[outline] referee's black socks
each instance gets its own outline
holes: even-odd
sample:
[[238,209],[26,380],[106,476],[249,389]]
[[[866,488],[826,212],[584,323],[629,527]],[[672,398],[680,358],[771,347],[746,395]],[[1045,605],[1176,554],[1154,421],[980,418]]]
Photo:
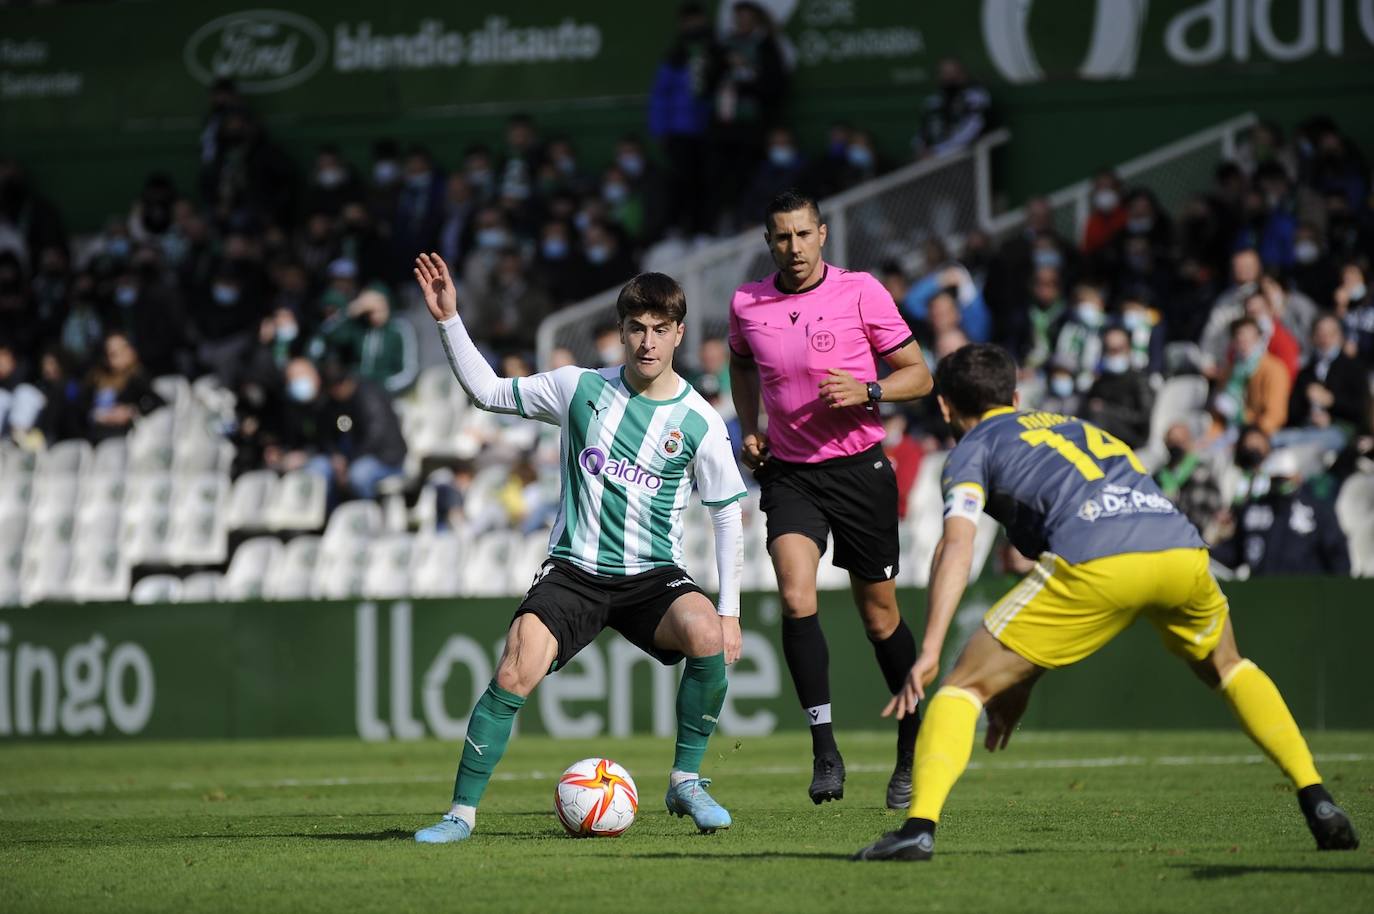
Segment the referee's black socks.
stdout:
[[[913,634],[903,619],[899,618],[898,625],[886,639],[872,641],[874,653],[890,693],[895,694],[901,689],[917,658],[917,649]],[[905,717],[898,722],[897,749],[899,756],[912,756],[920,720],[919,707],[916,713]]]
[[801,704],[808,719],[813,746],[813,756],[838,755],[831,719],[831,700],[828,673],[829,658],[828,647],[817,614],[801,618],[782,618],[782,642],[783,652]]

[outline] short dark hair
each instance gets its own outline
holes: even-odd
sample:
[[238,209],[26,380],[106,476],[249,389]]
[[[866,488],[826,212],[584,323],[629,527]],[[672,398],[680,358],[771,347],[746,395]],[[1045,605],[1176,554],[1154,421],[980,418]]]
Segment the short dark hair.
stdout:
[[650,313],[678,323],[684,320],[687,308],[685,293],[678,282],[666,274],[655,272],[647,272],[635,276],[622,289],[616,301],[617,320],[622,323],[631,315]]
[[1247,315],[1237,319],[1230,324],[1230,333],[1233,337],[1240,329],[1247,326],[1253,328],[1257,334],[1263,335],[1257,321]]
[[813,198],[792,187],[780,193],[771,200],[765,211],[765,227],[771,231],[773,222],[773,216],[779,213],[793,212],[808,207],[814,215],[818,224],[823,222],[818,205]]
[[966,345],[940,360],[937,367],[936,383],[940,396],[963,417],[978,417],[993,408],[1012,405],[1016,387],[1016,365],[1014,359],[1002,348],[993,344],[980,343]]

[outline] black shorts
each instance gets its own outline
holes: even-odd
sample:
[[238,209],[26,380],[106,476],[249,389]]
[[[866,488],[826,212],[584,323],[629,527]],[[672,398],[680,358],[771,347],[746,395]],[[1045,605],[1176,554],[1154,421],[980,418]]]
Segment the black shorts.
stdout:
[[704,593],[689,574],[677,567],[664,567],[629,576],[609,576],[589,573],[562,559],[549,558],[541,567],[513,618],[529,613],[541,620],[557,640],[558,653],[550,672],[562,668],[607,627],[614,629],[630,642],[666,666],[676,664],[685,656],[678,651],[659,649],[654,644],[654,636],[658,626],[673,602],[685,593]]
[[761,487],[760,507],[767,517],[767,543],[786,533],[801,533],[812,539],[824,555],[828,534],[834,534],[834,564],[867,581],[893,580],[899,571],[899,547],[896,474],[879,444],[858,454],[810,464],[787,463],[772,458],[754,474]]

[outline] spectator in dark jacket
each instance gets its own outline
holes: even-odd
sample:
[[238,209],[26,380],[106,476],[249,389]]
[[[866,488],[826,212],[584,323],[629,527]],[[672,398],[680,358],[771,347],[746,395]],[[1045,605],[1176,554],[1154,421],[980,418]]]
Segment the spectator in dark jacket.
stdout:
[[1338,449],[1349,435],[1368,433],[1369,387],[1365,369],[1343,351],[1345,341],[1341,322],[1333,316],[1325,315],[1317,320],[1312,333],[1312,355],[1299,373],[1290,398],[1288,428],[1278,434],[1290,444],[1295,438],[1311,437],[1313,433],[1329,442],[1331,447]]
[[991,110],[991,98],[986,89],[970,80],[961,62],[951,57],[940,60],[938,67],[939,89],[924,100],[921,128],[915,143],[919,156],[941,156],[958,152],[971,145],[988,127]]
[[337,486],[345,484],[354,497],[366,499],[376,498],[379,482],[403,474],[406,446],[399,420],[385,391],[375,383],[352,375],[336,364],[327,364],[322,373],[322,382],[328,398],[324,410],[329,457],[322,463],[318,457],[310,462],[317,472],[327,467],[331,487],[331,501],[336,500]]
[[772,199],[785,190],[798,186],[807,164],[797,146],[796,139],[791,130],[785,127],[776,127],[769,132],[765,159],[757,168],[739,204],[738,218],[742,224],[762,223],[767,205]]
[[1168,451],[1168,462],[1157,471],[1154,477],[1162,492],[1195,525],[1206,542],[1214,543],[1217,533],[1217,524],[1224,505],[1220,487],[1210,463],[1195,445],[1191,430],[1186,423],[1178,422],[1167,429],[1164,440]]
[[126,335],[116,332],[108,335],[104,341],[103,360],[88,376],[83,395],[83,408],[87,422],[87,437],[94,442],[127,434],[137,417],[151,412],[163,404],[163,400],[153,390],[136,351]]
[[707,154],[706,140],[713,108],[712,81],[720,51],[711,29],[705,8],[700,2],[686,2],[679,7],[677,38],[658,68],[650,94],[648,117],[649,134],[659,143],[667,162],[669,186],[666,219],[669,226],[690,236],[709,231],[709,213],[705,202]]
[[1103,334],[1102,372],[1085,394],[1082,416],[1132,447],[1144,445],[1149,433],[1153,395],[1145,374],[1132,366],[1130,340],[1125,330],[1119,327],[1110,327]]
[[1266,575],[1311,575],[1322,574],[1350,576],[1350,561],[1347,541],[1336,515],[1328,484],[1303,483],[1297,458],[1290,450],[1272,453],[1264,465],[1268,480],[1267,490],[1252,496],[1248,502],[1238,508],[1235,536],[1213,549],[1213,557],[1225,566],[1247,571],[1250,577]]

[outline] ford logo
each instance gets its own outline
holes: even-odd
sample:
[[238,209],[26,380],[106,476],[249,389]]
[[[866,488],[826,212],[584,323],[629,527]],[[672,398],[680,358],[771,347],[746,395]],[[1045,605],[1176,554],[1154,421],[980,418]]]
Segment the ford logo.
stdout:
[[316,23],[306,17],[280,10],[260,9],[235,12],[212,20],[195,31],[186,44],[184,58],[188,70],[193,77],[206,86],[221,78],[233,78],[239,90],[248,93],[265,93],[290,88],[307,80],[325,63],[328,47],[326,35]]

